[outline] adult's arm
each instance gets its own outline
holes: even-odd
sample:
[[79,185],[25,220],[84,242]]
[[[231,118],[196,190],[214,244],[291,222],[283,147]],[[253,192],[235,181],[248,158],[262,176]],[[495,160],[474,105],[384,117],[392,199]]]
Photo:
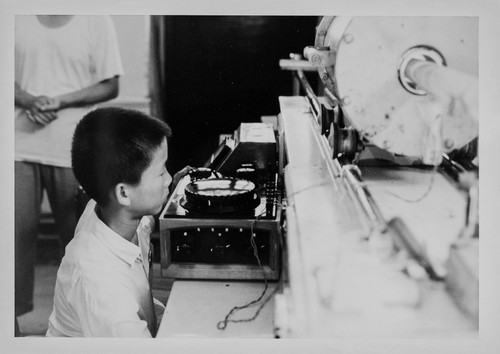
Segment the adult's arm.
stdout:
[[15,83],[15,105],[22,108],[27,109],[29,109],[32,105],[36,97],[21,89],[18,83]]
[[43,95],[41,96],[36,96],[32,95],[20,88],[19,84],[15,82],[15,106],[25,109],[26,115],[33,123],[38,124],[45,125],[57,118],[57,113],[54,111],[41,111],[39,107],[50,104],[51,100],[49,97]]
[[117,97],[119,92],[119,77],[115,75],[115,77],[101,81],[83,89],[56,96],[51,98],[49,103],[42,105],[39,107],[42,112],[51,111],[56,111],[60,109],[90,105],[110,100]]

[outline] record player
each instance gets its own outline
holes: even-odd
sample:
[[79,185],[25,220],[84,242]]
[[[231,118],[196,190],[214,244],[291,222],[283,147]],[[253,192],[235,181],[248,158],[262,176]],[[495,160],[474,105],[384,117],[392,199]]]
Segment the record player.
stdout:
[[272,125],[263,123],[242,123],[231,138],[226,138],[216,150],[204,167],[194,169],[180,181],[172,193],[160,217],[161,269],[162,276],[186,279],[210,279],[275,280],[279,278],[281,248],[280,244],[281,194],[279,176],[277,172],[277,144]]

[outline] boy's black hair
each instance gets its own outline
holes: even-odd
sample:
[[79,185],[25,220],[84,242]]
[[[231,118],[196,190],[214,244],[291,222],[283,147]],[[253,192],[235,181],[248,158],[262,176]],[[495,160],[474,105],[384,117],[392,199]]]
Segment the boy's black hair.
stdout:
[[150,164],[154,153],[161,145],[163,138],[171,136],[171,130],[168,125],[139,111],[115,107],[97,108],[85,115],[76,127],[73,137],[71,155],[73,170],[76,178],[89,197],[95,200],[98,204],[105,206],[109,203],[109,192],[119,183],[138,184],[143,172]]

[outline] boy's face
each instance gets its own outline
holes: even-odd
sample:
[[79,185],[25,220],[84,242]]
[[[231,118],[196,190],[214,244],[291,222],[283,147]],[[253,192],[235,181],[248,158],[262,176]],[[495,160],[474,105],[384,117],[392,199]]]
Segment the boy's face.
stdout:
[[168,156],[168,145],[165,137],[160,147],[154,154],[150,165],[143,173],[139,184],[135,186],[129,187],[129,195],[131,199],[130,210],[135,216],[154,215],[160,212],[168,196],[168,187],[172,181],[172,177],[167,171],[165,166]]

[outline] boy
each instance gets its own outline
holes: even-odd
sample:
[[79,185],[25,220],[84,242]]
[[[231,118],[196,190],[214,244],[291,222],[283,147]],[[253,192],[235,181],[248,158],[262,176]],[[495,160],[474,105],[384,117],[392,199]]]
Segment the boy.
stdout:
[[[157,329],[155,310],[164,310],[164,306],[152,297],[149,281],[150,234],[155,221],[152,216],[160,212],[167,199],[169,186],[172,179],[165,166],[168,156],[167,138],[172,133],[165,123],[137,111],[112,107],[97,109],[89,113],[80,121],[75,130],[72,145],[72,164],[76,178],[91,199],[87,205],[77,225],[74,238],[67,247],[65,255],[58,271],[54,297],[54,308],[49,320],[48,336],[139,337],[155,337]],[[187,167],[174,176],[177,180],[188,171]]]

